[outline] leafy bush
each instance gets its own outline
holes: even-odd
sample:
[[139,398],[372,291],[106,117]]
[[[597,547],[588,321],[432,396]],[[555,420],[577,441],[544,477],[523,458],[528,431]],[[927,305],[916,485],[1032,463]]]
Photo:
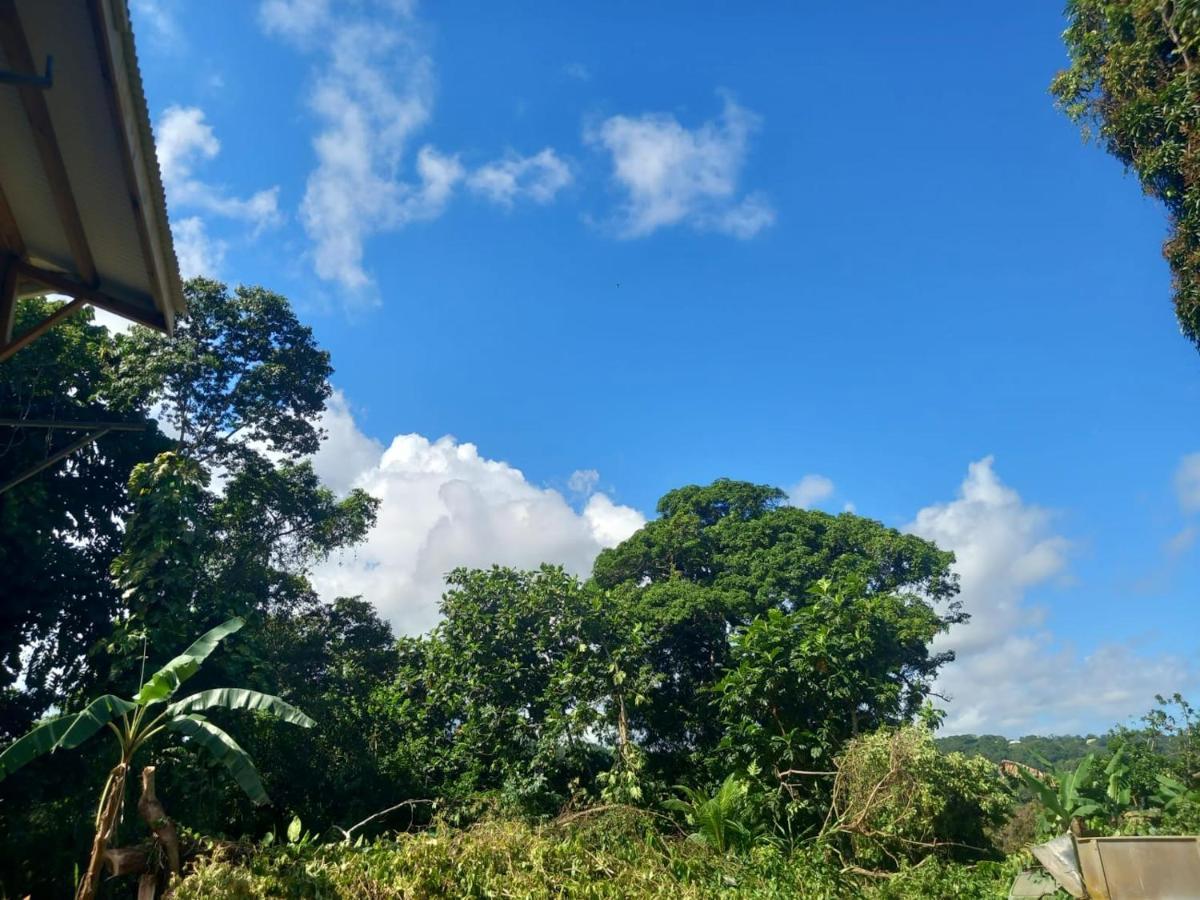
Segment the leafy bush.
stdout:
[[994,766],[988,760],[956,753],[940,754],[928,729],[923,726],[908,726],[897,729],[885,729],[854,739],[838,758],[832,805],[825,833],[837,844],[847,844],[858,864],[874,868],[896,869],[936,853],[962,860],[996,855],[986,833],[1006,820],[1012,799]]

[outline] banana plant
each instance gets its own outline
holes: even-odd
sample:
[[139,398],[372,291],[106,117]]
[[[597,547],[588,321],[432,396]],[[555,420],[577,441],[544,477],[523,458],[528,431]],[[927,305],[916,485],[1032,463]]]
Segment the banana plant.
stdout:
[[173,732],[208,751],[256,805],[270,802],[261,780],[248,754],[225,732],[202,714],[203,710],[214,708],[254,710],[308,729],[316,723],[298,709],[275,696],[238,688],[221,688],[202,691],[177,700],[175,694],[225,638],[242,628],[245,620],[235,617],[205,633],[183,652],[146,679],[131,700],[109,694],[93,700],[82,711],[46,719],[0,753],[0,781],[35,758],[62,749],[75,749],[107,726],[119,744],[119,761],[109,774],[100,797],[95,820],[95,834],[89,864],[78,886],[77,900],[94,900],[104,854],[118,820],[133,757],[148,741],[165,732]]
[[1056,776],[1057,787],[1048,776],[1039,777],[1019,767],[1017,773],[1042,806],[1052,826],[1059,832],[1077,829],[1080,821],[1100,811],[1101,805],[1083,796],[1082,791],[1092,785],[1092,771],[1095,764],[1095,754],[1089,754],[1074,769]]
[[1192,804],[1200,806],[1200,789],[1189,788],[1185,783],[1171,776],[1159,773],[1156,777],[1158,788],[1154,796],[1154,800],[1164,811],[1173,812],[1185,804]]

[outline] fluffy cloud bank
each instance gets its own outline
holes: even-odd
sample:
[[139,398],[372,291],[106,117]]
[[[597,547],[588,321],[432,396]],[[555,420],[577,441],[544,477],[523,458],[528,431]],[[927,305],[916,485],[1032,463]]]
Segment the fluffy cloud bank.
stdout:
[[324,597],[359,594],[371,599],[399,633],[415,633],[431,627],[437,621],[437,604],[443,590],[445,574],[456,567],[501,564],[532,568],[543,562],[559,563],[572,572],[586,574],[599,550],[620,542],[644,524],[645,518],[635,509],[617,504],[603,493],[590,493],[581,511],[575,510],[559,492],[531,484],[518,468],[483,456],[475,445],[444,437],[434,441],[417,434],[397,435],[387,448],[360,432],[342,396],[335,395],[323,423],[330,436],[313,465],[334,489],[363,488],[382,501],[377,526],[363,545],[318,567],[313,579]]
[[954,628],[938,641],[939,649],[954,649],[958,657],[940,676],[937,689],[948,697],[947,732],[990,731],[1013,735],[1049,730],[1065,731],[1083,728],[1097,720],[1114,720],[1149,709],[1157,692],[1170,693],[1192,682],[1192,673],[1182,660],[1167,656],[1144,657],[1127,644],[1107,643],[1082,653],[1044,628],[1042,615],[1030,598],[1031,592],[1066,574],[1070,549],[1069,540],[1054,532],[1051,512],[1026,502],[997,476],[991,456],[971,464],[955,500],[922,508],[907,529],[955,552],[962,590],[960,597],[972,621]]
[[749,238],[774,222],[775,213],[762,193],[739,194],[739,184],[750,137],[760,122],[756,116],[726,96],[720,117],[690,130],[669,114],[650,113],[635,117],[622,115],[612,116],[585,134],[587,141],[608,151],[613,167],[612,178],[626,196],[618,227],[624,237],[641,237],[667,226],[684,224],[700,231],[715,231],[741,238]]

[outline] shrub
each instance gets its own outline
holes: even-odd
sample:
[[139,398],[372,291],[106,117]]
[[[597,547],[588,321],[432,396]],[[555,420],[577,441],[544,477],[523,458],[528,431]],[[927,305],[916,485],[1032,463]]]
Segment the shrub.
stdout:
[[981,757],[938,752],[929,729],[919,725],[879,731],[853,739],[838,759],[831,810],[825,833],[836,847],[847,844],[858,864],[872,868],[897,869],[936,853],[958,859],[984,858],[998,855],[985,833],[1005,821],[1012,799],[993,764]]

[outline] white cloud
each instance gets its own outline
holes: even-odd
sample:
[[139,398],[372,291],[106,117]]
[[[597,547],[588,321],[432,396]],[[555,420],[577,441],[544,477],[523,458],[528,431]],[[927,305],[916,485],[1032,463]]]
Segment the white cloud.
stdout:
[[474,171],[466,183],[475,192],[498,204],[511,207],[516,199],[527,198],[542,205],[551,202],[559,191],[569,185],[572,179],[570,167],[548,146],[533,156],[523,157],[511,154],[505,158],[487,164]]
[[722,232],[745,240],[774,222],[774,211],[761,193],[739,194],[739,184],[750,137],[759,125],[759,118],[726,96],[720,117],[691,130],[685,127],[672,115],[653,112],[636,117],[615,115],[584,134],[589,143],[603,147],[611,155],[614,182],[627,194],[619,219],[619,231],[625,237],[643,237],[662,227],[685,224],[697,230]]
[[481,167],[469,176],[456,155],[443,153],[427,143],[416,152],[411,175],[404,172],[411,145],[419,131],[431,121],[434,102],[434,68],[409,1],[377,0],[338,4],[325,0],[264,0],[258,11],[263,29],[316,57],[308,104],[320,124],[312,142],[317,164],[308,177],[300,211],[302,224],[313,245],[313,265],[318,276],[360,294],[372,286],[364,261],[366,242],[373,236],[441,215],[462,181],[490,200],[509,205],[520,198],[546,203],[571,179],[569,169],[550,147],[527,159],[513,156]]
[[907,529],[955,552],[964,608],[972,621],[954,627],[936,642],[937,649],[953,649],[958,657],[939,677],[937,689],[949,695],[947,732],[994,731],[1011,735],[1047,729],[1066,731],[1143,712],[1153,704],[1154,693],[1181,690],[1193,677],[1186,664],[1169,656],[1142,657],[1129,645],[1109,643],[1081,652],[1044,628],[1040,611],[1028,602],[1029,591],[1065,575],[1070,541],[1053,531],[1051,512],[1023,501],[1016,491],[1000,482],[990,457],[971,464],[956,500],[923,508]]
[[1168,540],[1165,547],[1168,554],[1172,556],[1179,556],[1185,553],[1195,544],[1197,537],[1200,537],[1200,527],[1193,525],[1187,525]]
[[586,574],[599,550],[622,541],[646,521],[632,508],[619,505],[603,494],[592,494],[582,513],[575,512],[559,492],[531,485],[521,471],[504,462],[483,457],[474,445],[446,437],[432,441],[418,434],[397,435],[386,449],[360,432],[340,395],[336,395],[322,422],[330,437],[313,464],[330,485],[362,487],[382,501],[377,525],[363,545],[320,566],[314,574],[315,583],[325,598],[358,593],[374,602],[400,633],[415,633],[431,627],[437,620],[437,604],[444,587],[444,575],[456,566],[489,566],[494,563],[532,568],[543,562],[559,563],[574,573]]
[[214,159],[220,153],[220,143],[200,108],[172,105],[164,111],[156,126],[156,148],[164,185],[170,205],[190,208],[221,217],[243,221],[251,225],[255,234],[282,221],[278,205],[279,186],[259,191],[245,198],[230,195],[221,187],[205,182],[196,177],[195,170],[198,165]]
[[[216,158],[220,151],[220,143],[200,108],[172,105],[165,110],[155,127],[157,156],[170,209],[174,212],[172,232],[182,277],[219,274],[228,245],[226,241],[209,235],[209,224],[201,214],[241,222],[249,226],[252,237],[282,221],[278,203],[279,187],[272,187],[242,198],[230,194],[221,187],[197,178],[196,168]],[[179,216],[179,210],[189,210],[191,215]]]
[[1182,457],[1175,474],[1175,486],[1178,502],[1185,513],[1200,512],[1200,452],[1195,452]]
[[165,47],[175,47],[182,39],[182,33],[169,5],[165,0],[131,0],[130,9],[136,27],[144,24],[149,28],[152,38]]
[[337,493],[342,494],[354,487],[358,478],[376,467],[385,449],[379,441],[364,434],[357,425],[345,395],[339,390],[335,389],[327,404],[321,423],[326,435],[318,452],[313,457],[314,468],[322,477],[324,483]]
[[809,508],[832,496],[835,490],[835,486],[832,480],[825,476],[818,474],[806,474],[801,480],[788,491],[788,497],[791,504],[798,507]]
[[567,484],[569,490],[574,493],[586,496],[590,496],[595,490],[600,478],[598,470],[594,469],[581,469],[573,472],[569,478]]
[[201,275],[214,275],[220,272],[227,247],[225,242],[209,235],[205,222],[200,217],[192,216],[175,220],[172,226],[173,241],[181,276],[185,279]]
[[565,74],[571,78],[583,82],[591,81],[592,75],[590,68],[582,62],[575,61],[565,65],[563,70]]
[[260,22],[268,34],[273,34],[295,42],[306,42],[330,23],[331,13],[329,0],[263,0],[259,10]]

